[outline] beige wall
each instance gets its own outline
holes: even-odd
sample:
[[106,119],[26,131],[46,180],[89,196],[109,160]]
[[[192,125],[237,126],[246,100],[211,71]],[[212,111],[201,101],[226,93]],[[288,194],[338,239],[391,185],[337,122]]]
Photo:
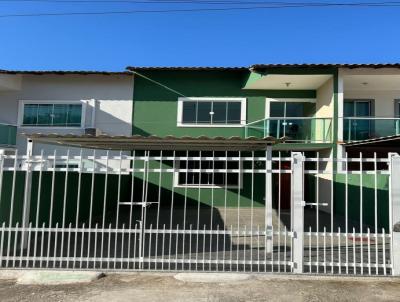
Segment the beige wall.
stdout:
[[376,117],[395,117],[394,107],[394,103],[396,99],[400,99],[400,91],[348,91],[344,90],[344,99],[370,99],[374,100],[375,105],[374,110]]
[[[333,118],[333,106],[334,102],[333,87],[333,79],[330,79],[324,83],[317,91],[316,106],[316,118]],[[326,123],[324,130],[323,124],[324,120],[316,120],[316,140],[323,140],[323,133],[328,131]],[[332,132],[332,123],[330,126]]]

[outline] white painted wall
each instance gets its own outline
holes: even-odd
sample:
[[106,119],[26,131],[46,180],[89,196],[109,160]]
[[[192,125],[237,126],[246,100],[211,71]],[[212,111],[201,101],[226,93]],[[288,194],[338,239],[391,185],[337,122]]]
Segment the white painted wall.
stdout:
[[[71,101],[96,100],[96,102],[90,101],[87,105],[85,120],[85,127],[91,127],[92,120],[92,116],[94,109],[93,105],[96,104],[95,127],[107,134],[114,135],[130,135],[132,127],[133,87],[133,77],[120,75],[61,75],[50,74],[46,75],[22,75],[21,89],[18,91],[0,91],[0,123],[18,124],[18,113],[19,103],[21,100],[40,101]],[[17,147],[20,154],[26,153],[26,138],[21,133],[33,133],[84,134],[84,128],[81,129],[43,128],[34,127],[28,128],[23,127],[18,129],[17,143]],[[33,149],[34,154],[39,154],[42,148],[45,154],[53,153],[56,148],[58,154],[65,154],[67,148],[63,147],[36,144]],[[73,153],[78,153],[78,150],[73,149]],[[85,153],[92,153],[92,151],[85,151]]]

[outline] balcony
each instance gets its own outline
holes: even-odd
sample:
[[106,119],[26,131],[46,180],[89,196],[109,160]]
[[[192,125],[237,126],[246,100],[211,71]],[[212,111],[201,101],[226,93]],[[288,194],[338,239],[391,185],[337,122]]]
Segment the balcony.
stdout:
[[13,125],[6,124],[0,123],[0,146],[3,147],[11,147],[16,145],[16,139],[17,131],[17,127]]
[[326,118],[303,117],[289,118],[278,118],[268,118],[250,123],[245,126],[245,137],[252,137],[250,136],[261,138],[272,136],[278,139],[285,138],[285,142],[292,143],[332,143],[332,118]]
[[400,118],[387,118],[365,117],[344,117],[343,120],[343,140],[347,142],[364,140],[377,138],[396,135],[400,135]]

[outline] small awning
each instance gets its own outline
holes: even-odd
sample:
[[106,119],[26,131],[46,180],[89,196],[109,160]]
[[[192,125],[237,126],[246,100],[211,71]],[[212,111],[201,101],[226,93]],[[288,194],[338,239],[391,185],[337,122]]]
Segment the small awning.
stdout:
[[400,135],[395,135],[391,136],[388,136],[370,139],[355,141],[343,144],[347,150],[359,151],[388,152],[400,152]]
[[241,151],[264,150],[268,146],[281,141],[272,137],[262,138],[250,137],[245,139],[240,137],[209,137],[205,136],[193,137],[183,136],[185,137],[165,136],[166,137],[136,135],[130,136],[90,135],[76,135],[70,134],[66,135],[50,134],[24,134],[35,143],[40,143],[93,149],[112,150],[200,150],[208,151],[206,150]]

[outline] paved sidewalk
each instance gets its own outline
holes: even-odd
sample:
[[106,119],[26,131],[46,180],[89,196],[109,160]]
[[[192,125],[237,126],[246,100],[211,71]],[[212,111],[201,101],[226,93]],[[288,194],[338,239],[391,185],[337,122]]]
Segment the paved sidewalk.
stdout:
[[343,277],[328,278],[285,276],[272,277],[264,275],[242,276],[209,274],[179,275],[178,281],[173,274],[131,273],[129,274],[113,274],[87,284],[48,285],[17,285],[15,280],[0,280],[0,301],[4,302],[13,301],[51,302],[56,301],[94,301],[98,302],[143,301],[149,302],[156,301],[168,302],[173,301],[202,301],[206,302],[251,301],[362,301],[400,301],[400,279],[353,278]]

